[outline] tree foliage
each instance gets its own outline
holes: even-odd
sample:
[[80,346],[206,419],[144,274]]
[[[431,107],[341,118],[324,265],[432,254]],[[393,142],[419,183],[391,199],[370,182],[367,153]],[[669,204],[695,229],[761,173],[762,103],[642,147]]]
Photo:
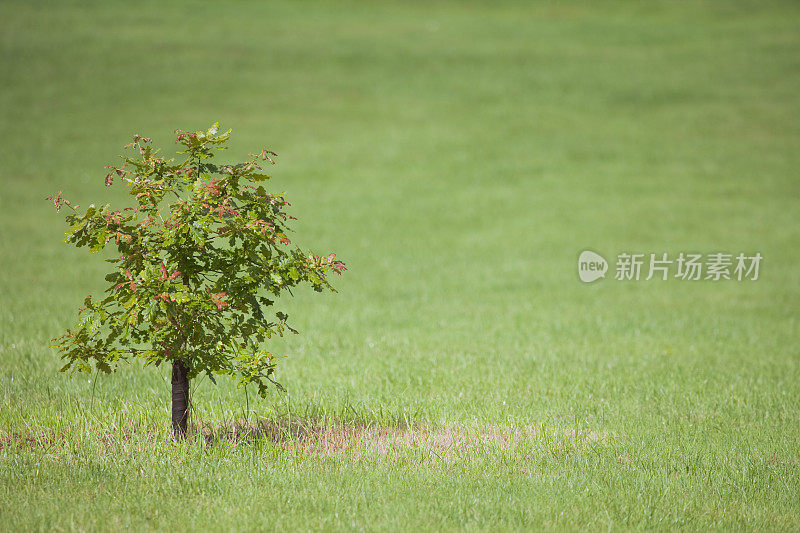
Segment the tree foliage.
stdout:
[[272,384],[283,389],[274,379],[276,356],[263,348],[266,340],[289,331],[295,333],[283,312],[267,313],[279,295],[302,283],[308,283],[317,291],[332,290],[327,274],[345,271],[345,265],[333,255],[319,256],[292,246],[288,235],[291,217],[283,194],[268,193],[262,184],[269,178],[261,165],[274,163],[274,153],[265,149],[240,164],[218,164],[212,162],[217,151],[224,149],[231,131],[220,133],[216,123],[209,130],[194,132],[176,130],[176,142],[183,147],[177,160],[161,158],[151,139],[137,135],[126,147],[134,152],[119,166],[109,166],[104,185],[125,184],[134,204],[118,211],[107,205],[81,210],[59,194],[50,198],[58,211],[63,206],[70,208],[65,242],[97,252],[106,248],[116,248],[114,256],[107,260],[114,269],[104,277],[109,284],[102,299],[86,297],[77,325],[53,341],[66,363],[62,370],[92,371],[92,366],[110,373],[118,362],[138,357],[148,364],[182,361],[189,370],[189,379],[205,373],[215,382],[214,374],[231,374],[241,385],[256,384],[262,397]]

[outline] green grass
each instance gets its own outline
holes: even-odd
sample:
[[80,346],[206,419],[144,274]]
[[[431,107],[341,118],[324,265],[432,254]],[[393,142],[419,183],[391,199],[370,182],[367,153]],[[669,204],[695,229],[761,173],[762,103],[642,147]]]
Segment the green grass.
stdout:
[[[800,529],[800,248],[800,59],[799,6],[793,2],[503,3],[294,3],[6,2],[0,4],[0,483],[0,530],[101,530],[131,528],[446,530],[461,529],[725,529],[792,530]],[[302,293],[282,304],[303,334],[274,343],[285,356],[278,376],[291,392],[257,401],[225,382],[196,384],[194,417],[210,437],[175,445],[168,434],[168,371],[124,366],[113,376],[64,376],[48,341],[71,324],[85,294],[102,291],[105,262],[60,243],[64,222],[42,198],[60,190],[79,203],[121,201],[124,193],[103,188],[104,168],[137,131],[170,147],[174,128],[200,129],[217,120],[233,130],[231,160],[267,145],[280,154],[271,186],[293,201],[298,242],[321,251],[335,250],[349,264],[336,296]],[[613,259],[619,252],[758,252],[766,258],[757,282],[578,282],[576,256],[587,247]],[[386,445],[385,433],[453,435],[464,431],[517,436],[511,445],[492,438],[473,446],[443,446],[425,438]],[[242,420],[310,429],[311,439],[351,431],[341,446],[321,450],[295,434],[251,436]]]

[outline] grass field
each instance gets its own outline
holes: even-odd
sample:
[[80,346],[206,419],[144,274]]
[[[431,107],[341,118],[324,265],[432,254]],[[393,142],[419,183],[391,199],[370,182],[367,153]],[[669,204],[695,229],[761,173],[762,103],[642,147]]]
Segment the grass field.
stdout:
[[[231,529],[333,530],[578,529],[800,529],[800,178],[800,5],[794,2],[502,3],[31,2],[0,2],[0,530]],[[103,187],[104,168],[136,132],[171,148],[174,128],[201,129],[216,121],[233,130],[231,161],[266,146],[280,153],[270,186],[293,202],[297,242],[323,252],[334,251],[349,265],[333,296],[302,292],[281,304],[303,334],[273,343],[284,359],[277,376],[290,392],[259,400],[223,380],[193,386],[196,436],[178,445],[169,437],[169,370],[124,365],[113,375],[63,375],[49,340],[71,325],[84,296],[105,288],[103,259],[60,243],[65,226],[44,197],[61,190],[77,203],[122,202],[124,192]],[[758,281],[617,281],[579,282],[575,262],[583,249],[597,250],[611,261],[620,253],[760,252],[764,257]]]

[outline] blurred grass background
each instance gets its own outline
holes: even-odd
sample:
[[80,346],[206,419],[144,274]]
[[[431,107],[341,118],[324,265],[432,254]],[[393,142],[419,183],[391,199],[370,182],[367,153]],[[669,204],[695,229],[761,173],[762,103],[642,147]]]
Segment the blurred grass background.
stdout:
[[[5,2],[0,3],[0,208],[0,429],[10,435],[52,431],[86,447],[62,445],[59,453],[9,445],[0,449],[0,516],[10,529],[160,528],[182,516],[185,501],[198,512],[187,524],[196,526],[385,529],[522,528],[534,526],[794,529],[798,527],[800,408],[798,353],[800,70],[800,6],[793,2],[364,3],[360,2]],[[377,458],[366,464],[230,448],[207,457],[195,447],[170,448],[167,430],[168,371],[124,367],[113,376],[63,376],[48,340],[70,325],[84,296],[104,289],[105,262],[62,244],[63,218],[42,198],[60,190],[76,203],[122,202],[125,192],[102,187],[104,171],[134,132],[150,136],[170,154],[174,128],[204,129],[216,120],[233,129],[231,161],[267,146],[280,154],[269,185],[292,201],[297,242],[320,252],[334,251],[349,264],[336,296],[302,293],[282,304],[303,334],[274,343],[285,358],[278,375],[290,394],[250,404],[252,417],[306,416],[379,424],[418,423],[440,426],[538,426],[615,434],[612,446],[577,446],[567,456],[535,443],[535,454],[490,452],[442,466]],[[765,259],[757,282],[603,281],[585,286],[575,273],[577,255],[589,247],[612,261],[619,252],[760,252]],[[195,417],[204,422],[244,417],[244,393],[221,381],[196,385]],[[120,444],[105,447],[86,435],[126,421],[159,429],[152,457]],[[85,497],[102,480],[118,482],[105,492]],[[184,463],[158,465],[158,453]],[[235,518],[252,511],[250,526]]]

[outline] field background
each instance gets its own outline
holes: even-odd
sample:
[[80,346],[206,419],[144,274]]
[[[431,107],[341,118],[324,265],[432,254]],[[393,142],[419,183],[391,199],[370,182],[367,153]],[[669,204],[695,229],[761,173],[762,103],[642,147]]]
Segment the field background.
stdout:
[[[800,523],[800,372],[798,344],[800,300],[800,5],[794,2],[501,3],[201,2],[3,2],[0,11],[0,530],[216,529],[626,529],[630,528],[798,530]],[[171,154],[174,128],[204,129],[216,120],[233,129],[231,161],[266,146],[280,153],[270,186],[293,202],[297,243],[348,261],[335,296],[303,291],[282,304],[302,334],[276,342],[274,350],[287,356],[277,374],[290,393],[256,401],[224,380],[195,386],[195,420],[209,437],[175,446],[168,435],[169,371],[124,366],[113,376],[63,375],[48,340],[70,326],[84,296],[105,288],[103,259],[62,244],[63,220],[43,198],[59,190],[77,203],[121,202],[125,192],[103,188],[104,165],[111,163],[134,132],[151,136]],[[619,252],[760,252],[765,259],[757,282],[579,282],[574,263],[586,247],[613,259]],[[296,427],[343,438],[343,445],[319,451],[298,438]],[[258,423],[290,429],[278,435],[247,436]],[[469,445],[447,444],[465,433],[494,436]],[[407,445],[386,435],[424,436]]]

